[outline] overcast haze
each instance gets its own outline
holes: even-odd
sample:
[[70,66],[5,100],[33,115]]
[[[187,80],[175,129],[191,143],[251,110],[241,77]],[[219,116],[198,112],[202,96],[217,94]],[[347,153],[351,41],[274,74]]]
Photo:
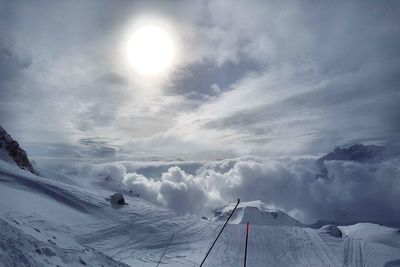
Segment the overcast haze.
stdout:
[[[283,209],[302,221],[311,222],[318,219],[384,221],[400,221],[398,201],[400,194],[399,150],[393,149],[377,162],[338,161],[326,162],[327,178],[315,178],[320,171],[314,160],[338,146],[357,144],[383,144],[394,149],[400,140],[400,3],[396,1],[84,1],[0,1],[0,123],[37,162],[37,166],[51,169],[63,175],[99,180],[111,178],[110,187],[116,190],[123,188],[136,192],[146,199],[176,210],[204,214],[239,197],[246,201],[259,199],[270,205]],[[155,76],[140,75],[128,62],[127,43],[136,30],[150,23],[168,32],[175,50],[173,63],[167,71]]]
[[[33,2],[1,1],[0,79],[1,89],[0,124],[23,143],[31,154],[46,155],[42,145],[65,146],[65,151],[79,149],[84,144],[91,146],[102,156],[141,151],[173,153],[190,153],[216,150],[236,154],[268,153],[282,154],[326,152],[338,145],[370,141],[397,141],[399,136],[400,62],[399,4],[395,1],[347,1],[323,3],[316,1],[255,1],[251,2],[197,1],[144,2],[126,1],[37,1]],[[150,78],[142,77],[128,66],[123,49],[127,34],[136,22],[155,21],[169,30],[173,34],[179,57],[172,71],[161,77]]]

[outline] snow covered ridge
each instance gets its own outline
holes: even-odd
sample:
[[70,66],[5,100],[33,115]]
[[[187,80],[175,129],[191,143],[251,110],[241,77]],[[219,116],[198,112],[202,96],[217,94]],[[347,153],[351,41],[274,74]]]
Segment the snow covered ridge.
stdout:
[[335,150],[327,154],[319,159],[319,161],[340,160],[350,160],[360,162],[377,161],[382,160],[386,158],[385,152],[387,153],[388,149],[383,146],[372,145],[354,144],[349,147],[345,148],[336,147]]
[[26,152],[19,146],[18,142],[13,139],[5,130],[4,128],[0,126],[0,159],[7,161],[11,163],[10,161],[14,161],[20,168],[25,169],[31,172],[31,173],[35,173],[32,165],[27,156]]
[[318,174],[317,177],[325,178],[328,176],[328,172],[327,168],[324,163],[326,161],[340,160],[343,161],[351,161],[363,163],[380,163],[384,161],[400,155],[400,147],[394,146],[384,147],[386,146],[371,145],[355,144],[348,147],[342,148],[337,146],[333,151],[318,159],[316,163],[320,170],[322,174]]
[[[244,224],[249,221],[251,224],[260,225],[287,226],[303,226],[303,224],[298,221],[290,216],[282,210],[276,209],[268,208],[266,204],[258,200],[254,201],[246,202],[241,202],[237,208],[230,221],[230,223],[235,224]],[[214,217],[211,218],[212,221],[225,221],[230,214],[236,204],[232,203],[222,208],[214,210]]]

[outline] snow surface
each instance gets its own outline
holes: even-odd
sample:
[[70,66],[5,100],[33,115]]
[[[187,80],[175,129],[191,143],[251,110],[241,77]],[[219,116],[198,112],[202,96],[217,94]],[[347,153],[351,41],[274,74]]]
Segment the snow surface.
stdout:
[[[247,222],[251,222],[251,224],[261,225],[290,226],[302,226],[302,224],[284,212],[278,209],[268,208],[266,204],[258,200],[256,201],[240,202],[235,212],[230,219],[230,223],[235,224],[246,224]],[[215,210],[216,215],[212,219],[212,221],[225,221],[229,216],[236,204],[232,203],[220,209]]]
[[3,150],[5,149],[0,149],[0,160],[7,162],[13,165],[17,165],[16,164],[13,158],[8,155],[7,151]]
[[[0,266],[127,266],[155,266],[173,233],[174,238],[167,250],[160,266],[198,266],[222,225],[218,218],[213,222],[202,220],[195,216],[166,209],[129,194],[124,194],[127,204],[115,210],[106,198],[116,192],[79,180],[74,181],[47,173],[46,177],[39,177],[4,161],[0,160]],[[276,210],[269,209],[260,201],[241,203],[237,213],[216,244],[204,266],[243,266],[245,227],[242,223],[250,221],[250,230],[248,252],[248,266],[396,266],[400,261],[400,234],[398,230],[374,224],[358,224],[350,226],[338,226],[343,234],[342,238],[334,237],[317,229],[296,226],[298,222],[288,215]],[[230,204],[220,211],[227,214],[234,204]],[[274,219],[274,212],[280,215]]]

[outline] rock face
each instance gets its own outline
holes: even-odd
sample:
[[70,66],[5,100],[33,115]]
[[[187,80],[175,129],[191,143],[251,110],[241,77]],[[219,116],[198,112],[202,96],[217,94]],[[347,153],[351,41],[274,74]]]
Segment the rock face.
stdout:
[[20,147],[17,141],[15,141],[0,125],[0,150],[2,150],[8,154],[15,162],[20,168],[25,169],[31,172],[31,173],[35,173],[34,169],[32,165],[27,156],[26,152],[21,148]]

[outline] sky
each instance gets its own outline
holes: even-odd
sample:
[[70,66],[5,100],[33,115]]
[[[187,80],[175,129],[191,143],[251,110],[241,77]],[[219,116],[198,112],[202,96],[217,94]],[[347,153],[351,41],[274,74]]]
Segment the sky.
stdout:
[[[238,198],[247,201],[259,199],[306,222],[320,219],[385,221],[400,220],[398,206],[400,173],[398,156],[374,165],[357,162],[331,162],[326,164],[329,174],[328,180],[314,179],[319,170],[315,164],[316,156],[328,153],[336,147],[359,143],[370,144],[398,144],[400,140],[400,33],[399,29],[400,3],[396,1],[121,1],[0,1],[0,124],[21,144],[30,157],[67,176],[111,178],[113,186],[131,189],[146,199],[180,211],[202,214]],[[143,76],[130,65],[126,47],[136,30],[149,25],[156,26],[168,32],[175,50],[173,64],[164,72],[155,76]],[[101,165],[90,162],[71,163],[65,159],[100,159]],[[50,164],[47,159],[64,159]],[[146,160],[153,162],[148,166],[142,166]]]
[[[202,153],[214,157],[221,155],[271,154],[278,155],[324,153],[337,146],[360,142],[395,142],[399,140],[400,33],[398,29],[400,6],[397,1],[337,1],[326,3],[315,1],[239,1],[234,4],[228,1],[0,1],[0,124],[19,140],[33,156],[65,155],[114,156],[136,153],[142,155],[180,155]],[[147,24],[156,25],[170,32],[176,51],[174,64],[168,72],[154,77],[140,76],[128,63],[124,46],[136,27]]]

